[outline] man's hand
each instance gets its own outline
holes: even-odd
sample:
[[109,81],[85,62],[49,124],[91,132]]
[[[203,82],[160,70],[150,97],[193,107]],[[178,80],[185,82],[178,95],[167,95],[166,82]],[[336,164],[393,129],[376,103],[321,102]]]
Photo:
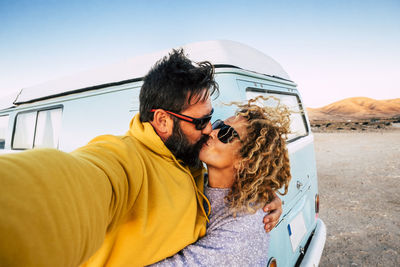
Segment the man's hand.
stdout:
[[282,203],[280,198],[274,193],[275,197],[274,198],[270,203],[266,204],[263,208],[264,212],[268,212],[270,213],[265,216],[264,215],[263,221],[265,230],[267,233],[271,231],[277,224],[282,213]]

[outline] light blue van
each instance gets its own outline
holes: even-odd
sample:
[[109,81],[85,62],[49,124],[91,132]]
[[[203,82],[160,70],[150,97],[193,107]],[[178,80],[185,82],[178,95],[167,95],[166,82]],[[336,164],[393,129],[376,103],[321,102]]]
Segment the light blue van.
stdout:
[[[261,52],[242,44],[230,41],[209,41],[182,46],[193,61],[208,60],[214,64],[216,71],[216,79],[220,88],[220,95],[213,103],[215,111],[213,119],[223,119],[232,115],[234,108],[222,104],[234,101],[243,101],[259,95],[272,96],[289,106],[294,112],[291,117],[291,133],[288,140],[292,178],[288,194],[282,197],[283,213],[277,226],[271,233],[271,244],[269,252],[270,266],[318,266],[325,242],[326,229],[322,220],[318,218],[319,210],[319,201],[313,139],[308,118],[296,85],[278,63]],[[122,63],[24,89],[14,98],[0,102],[0,154],[39,147],[53,147],[67,152],[84,145],[95,136],[103,134],[121,135],[127,131],[129,122],[139,108],[138,97],[143,77],[155,62],[167,54],[169,50],[138,57]],[[271,99],[259,104],[272,105],[275,100]]]

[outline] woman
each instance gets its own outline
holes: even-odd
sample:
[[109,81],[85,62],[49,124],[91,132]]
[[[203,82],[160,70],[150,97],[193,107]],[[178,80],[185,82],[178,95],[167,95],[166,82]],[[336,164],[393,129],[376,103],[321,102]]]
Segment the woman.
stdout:
[[203,147],[200,153],[200,159],[207,164],[208,172],[208,184],[205,188],[205,192],[211,203],[211,213],[206,236],[184,249],[179,253],[156,264],[162,266],[166,265],[181,266],[196,266],[200,265],[209,266],[226,266],[230,265],[239,266],[266,266],[268,262],[268,255],[269,235],[265,234],[261,221],[264,214],[261,209],[264,203],[272,199],[275,191],[283,187],[285,195],[291,178],[288,155],[285,142],[289,129],[290,122],[288,109],[280,105],[276,108],[262,107],[252,104],[258,100],[255,99],[244,105],[239,105],[239,110],[236,115],[224,121],[218,120],[213,124],[213,130],[208,141]]

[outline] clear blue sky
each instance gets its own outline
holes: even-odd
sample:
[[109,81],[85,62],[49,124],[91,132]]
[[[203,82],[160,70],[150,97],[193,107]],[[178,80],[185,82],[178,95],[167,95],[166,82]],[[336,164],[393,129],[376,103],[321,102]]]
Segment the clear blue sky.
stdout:
[[341,0],[329,1],[207,1],[164,1],[160,0],[126,1],[76,1],[0,0],[0,97],[18,89],[78,72],[116,62],[138,55],[179,46],[192,42],[221,39],[239,41],[264,52],[279,62],[298,85],[307,106],[318,107],[347,97],[365,96],[377,99],[400,98],[400,0],[364,1]]

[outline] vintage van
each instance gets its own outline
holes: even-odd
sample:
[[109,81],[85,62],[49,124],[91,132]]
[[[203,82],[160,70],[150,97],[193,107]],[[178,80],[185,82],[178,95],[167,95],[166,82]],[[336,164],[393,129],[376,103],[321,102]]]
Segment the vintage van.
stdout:
[[[213,119],[225,118],[232,115],[234,108],[221,104],[236,101],[243,101],[259,95],[273,96],[290,107],[294,111],[291,117],[291,133],[288,140],[292,178],[288,194],[282,197],[283,213],[277,226],[271,232],[271,245],[268,254],[270,258],[269,266],[318,266],[325,242],[326,229],[322,220],[318,218],[319,210],[319,199],[313,139],[308,118],[303,106],[300,94],[295,84],[281,66],[268,56],[248,46],[233,41],[209,41],[182,46],[193,61],[208,60],[214,64],[216,71],[216,79],[220,88],[220,96],[212,102],[215,110]],[[0,152],[12,152],[40,147],[51,147],[66,151],[71,151],[80,146],[84,145],[95,136],[103,134],[111,134],[120,135],[126,133],[130,121],[139,108],[138,97],[143,77],[155,62],[166,55],[168,50],[139,57],[123,63],[50,82],[29,88],[23,88],[15,98],[1,103],[0,116]],[[268,100],[259,104],[270,105],[276,100]]]

